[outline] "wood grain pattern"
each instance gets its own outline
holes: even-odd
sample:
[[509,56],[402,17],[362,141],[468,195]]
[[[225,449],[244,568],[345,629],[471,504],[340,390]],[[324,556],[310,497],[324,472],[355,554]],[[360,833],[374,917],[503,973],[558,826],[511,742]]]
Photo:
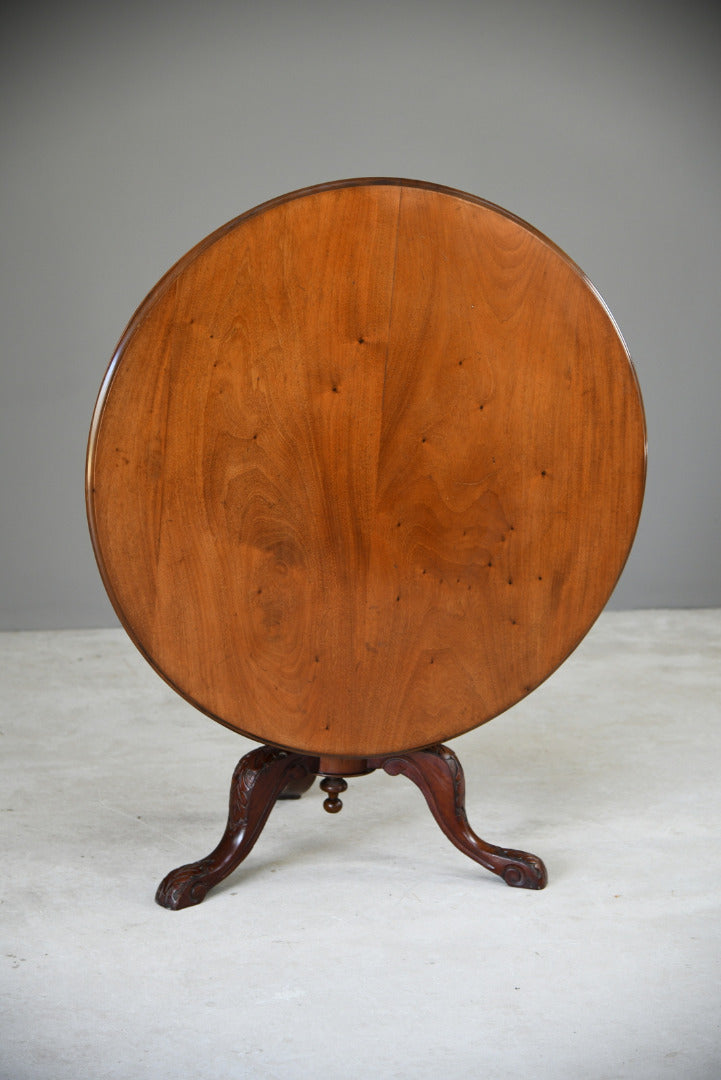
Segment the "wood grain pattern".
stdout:
[[620,334],[592,286],[573,263],[535,230],[481,199],[425,184],[383,179],[327,185],[275,200],[225,226],[182,260],[153,290],[122,338],[101,390],[91,431],[86,479],[91,536],[107,590],[126,629],[152,664],[179,692],[218,721],[265,742],[314,755],[367,756],[393,753],[445,741],[499,714],[544,680],[580,641],[607,601],[628,554],[640,512],[645,474],[645,427],[637,382]]

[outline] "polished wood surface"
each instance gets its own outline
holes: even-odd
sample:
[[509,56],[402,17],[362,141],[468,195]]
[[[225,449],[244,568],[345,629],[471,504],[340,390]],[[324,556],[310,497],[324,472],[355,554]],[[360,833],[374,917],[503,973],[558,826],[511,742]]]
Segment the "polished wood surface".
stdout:
[[621,336],[594,288],[568,257],[524,222],[472,196],[410,181],[370,180],[327,185],[275,200],[224,226],[181,260],[153,290],[128,326],[103,383],[91,430],[86,479],[93,546],[108,593],[128,632],[151,663],[186,698],[220,722],[261,741],[307,754],[355,757],[398,753],[448,740],[502,712],[544,680],[575,647],[603,608],[625,562],[640,514],[645,471],[645,427],[638,385]]

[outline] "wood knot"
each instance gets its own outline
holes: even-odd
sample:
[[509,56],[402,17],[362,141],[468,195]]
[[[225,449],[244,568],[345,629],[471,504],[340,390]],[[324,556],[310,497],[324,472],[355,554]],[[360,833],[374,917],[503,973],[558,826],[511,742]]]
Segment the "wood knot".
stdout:
[[342,808],[343,804],[338,795],[347,790],[348,786],[346,780],[341,777],[330,777],[326,776],[320,783],[320,787],[328,796],[323,803],[323,808],[329,813],[338,813]]

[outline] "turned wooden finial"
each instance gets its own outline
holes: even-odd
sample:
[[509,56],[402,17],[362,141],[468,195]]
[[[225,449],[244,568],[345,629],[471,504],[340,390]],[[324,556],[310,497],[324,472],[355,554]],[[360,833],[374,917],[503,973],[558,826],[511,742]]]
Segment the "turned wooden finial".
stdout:
[[320,787],[328,796],[323,803],[324,809],[329,813],[338,813],[342,808],[343,804],[338,795],[347,790],[348,786],[346,780],[341,777],[332,777],[326,776],[320,783]]

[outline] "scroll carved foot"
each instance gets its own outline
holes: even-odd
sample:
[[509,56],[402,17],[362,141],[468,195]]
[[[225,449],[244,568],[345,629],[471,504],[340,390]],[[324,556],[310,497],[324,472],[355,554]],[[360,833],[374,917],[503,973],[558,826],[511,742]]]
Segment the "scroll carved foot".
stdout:
[[476,835],[469,826],[465,810],[465,783],[462,769],[457,757],[447,746],[435,745],[419,751],[389,757],[377,763],[391,775],[404,774],[420,788],[436,821],[444,833],[458,849],[500,877],[510,886],[531,889],[543,889],[547,883],[547,872],[543,863],[537,856],[521,851],[501,848],[487,843]]
[[229,814],[224,835],[212,853],[203,859],[180,867],[170,872],[159,885],[155,900],[161,906],[175,910],[198,904],[203,900],[208,891],[231,873],[249,853],[257,840],[280,793],[292,785],[300,786],[305,783],[314,763],[312,759],[285,751],[265,746],[253,750],[243,757],[236,767],[231,784]]

